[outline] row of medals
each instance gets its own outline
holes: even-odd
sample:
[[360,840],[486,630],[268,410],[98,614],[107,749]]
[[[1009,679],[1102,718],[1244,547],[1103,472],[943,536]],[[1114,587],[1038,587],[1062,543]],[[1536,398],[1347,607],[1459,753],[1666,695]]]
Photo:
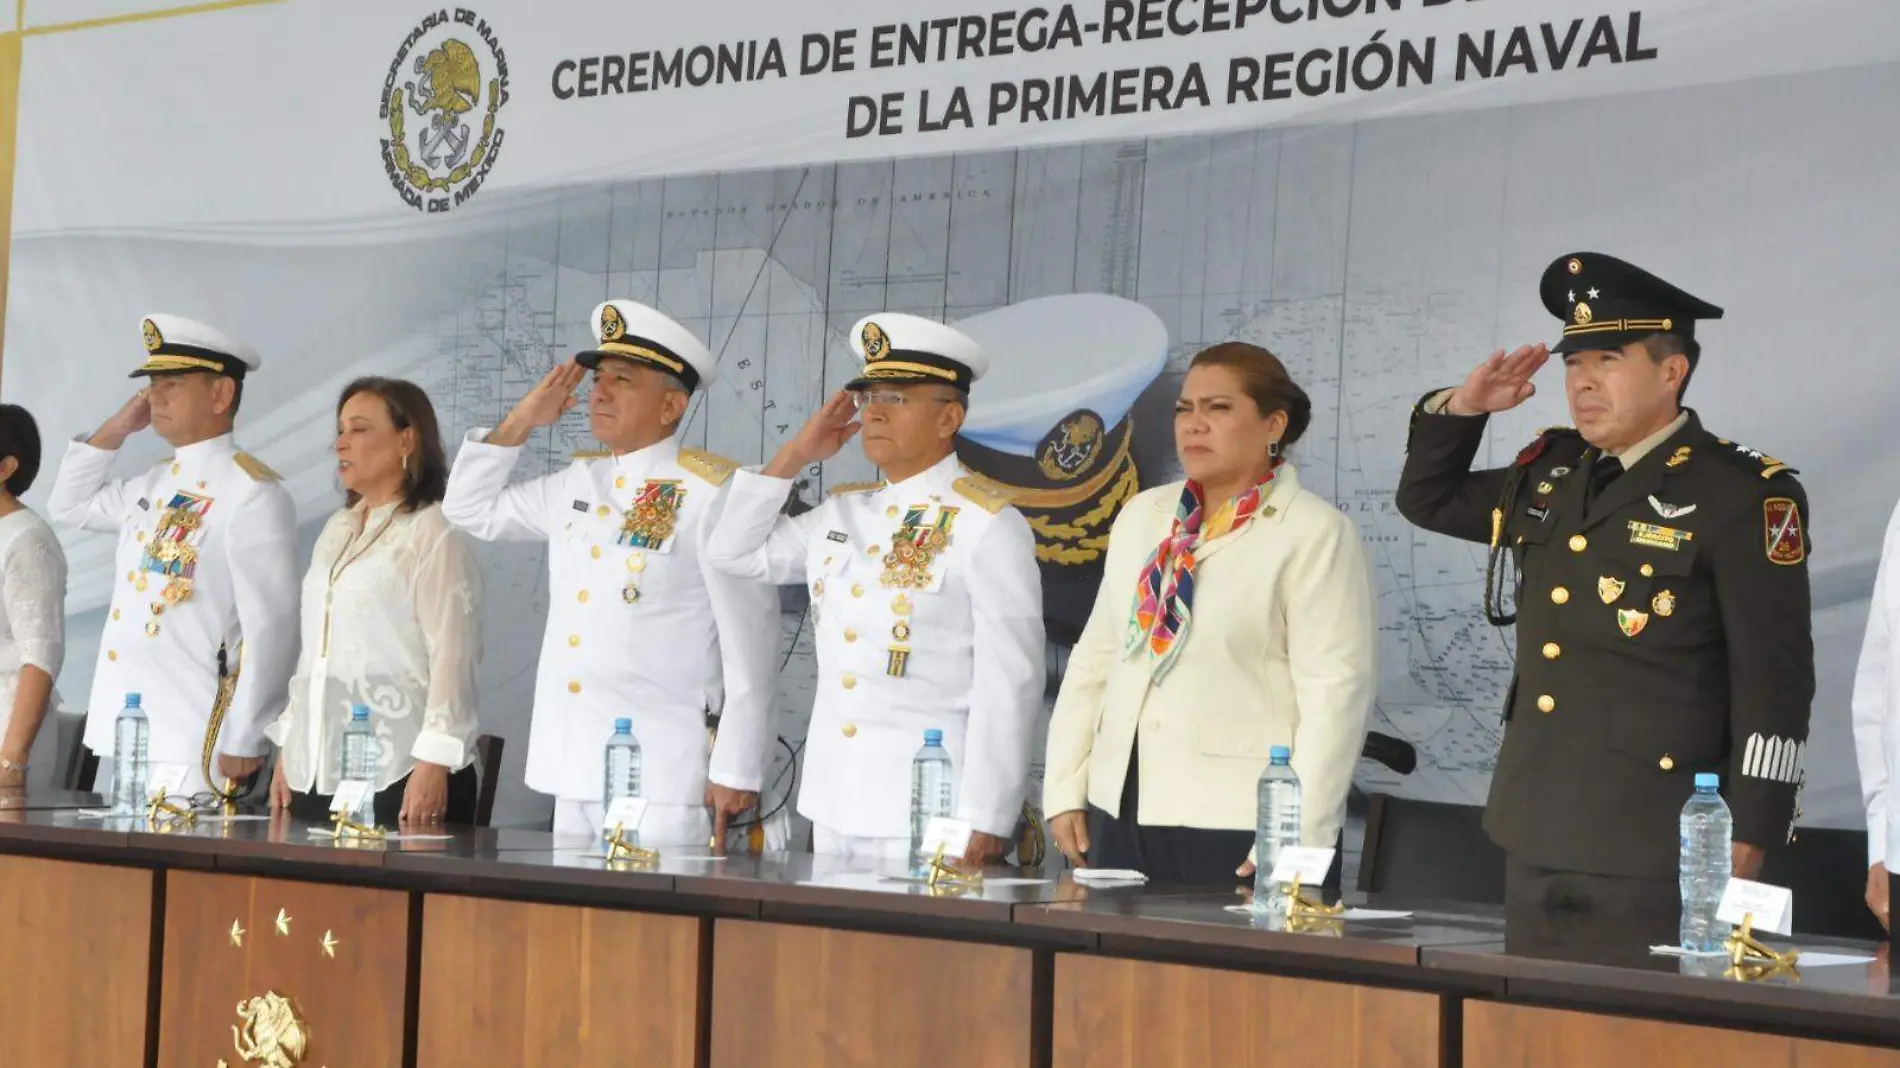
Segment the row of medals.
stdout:
[[[188,534],[199,526],[198,516],[188,511],[169,510],[158,526],[159,533],[147,548],[145,554],[167,568],[192,569],[197,561],[197,548],[185,542],[162,536],[169,528],[176,527]],[[143,628],[148,637],[156,637],[161,631],[159,619],[169,607],[175,607],[191,597],[193,580],[181,574],[171,574],[161,592],[161,599],[151,602],[149,606],[151,617]],[[149,589],[148,570],[139,570],[129,576],[136,591],[142,593]]]
[[[624,544],[657,549],[673,534],[676,524],[676,510],[679,502],[676,497],[671,507],[663,507],[654,501],[636,502],[625,511],[620,532],[620,541]],[[631,574],[622,590],[622,598],[628,604],[636,603],[641,595],[638,586],[639,574],[644,571],[646,564],[644,553],[636,549],[627,556],[626,567]]]

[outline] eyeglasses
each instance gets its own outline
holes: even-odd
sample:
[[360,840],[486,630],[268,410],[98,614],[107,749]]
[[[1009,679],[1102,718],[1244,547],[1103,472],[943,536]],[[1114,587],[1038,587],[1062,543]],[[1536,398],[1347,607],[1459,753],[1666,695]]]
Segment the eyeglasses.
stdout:
[[853,401],[856,409],[860,411],[870,406],[900,407],[906,404],[930,402],[949,403],[948,399],[938,396],[922,396],[887,390],[865,390],[853,392]]

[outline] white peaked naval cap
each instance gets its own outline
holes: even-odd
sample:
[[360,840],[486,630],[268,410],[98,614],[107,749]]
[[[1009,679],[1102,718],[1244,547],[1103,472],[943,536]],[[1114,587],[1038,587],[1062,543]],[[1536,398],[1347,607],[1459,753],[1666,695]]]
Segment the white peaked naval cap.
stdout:
[[252,347],[207,324],[181,316],[154,312],[142,321],[141,328],[146,355],[142,364],[129,377],[146,377],[207,372],[238,378],[261,367],[261,359]]
[[716,360],[711,350],[683,325],[657,309],[627,299],[616,299],[599,304],[594,311],[591,324],[598,347],[576,354],[576,362],[592,370],[604,357],[615,357],[654,367],[678,378],[689,391],[715,378]]
[[845,386],[851,390],[862,390],[878,384],[933,383],[948,385],[966,391],[987,372],[990,363],[982,347],[960,330],[929,318],[904,313],[886,312],[864,317],[851,329],[853,352],[864,365],[863,373]]

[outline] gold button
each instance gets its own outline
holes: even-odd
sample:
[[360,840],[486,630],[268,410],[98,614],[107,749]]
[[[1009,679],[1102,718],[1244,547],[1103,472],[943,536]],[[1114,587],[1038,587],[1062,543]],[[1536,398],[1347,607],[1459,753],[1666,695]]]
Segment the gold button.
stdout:
[[1555,698],[1550,695],[1546,694],[1540,696],[1537,701],[1537,706],[1540,711],[1547,714],[1553,712],[1556,706]]
[[876,545],[870,545],[867,550],[867,556],[874,559],[880,555],[880,546]]
[[1651,577],[1654,573],[1654,569],[1652,565],[1646,563],[1640,566],[1640,574],[1645,577]]
[[1569,548],[1574,552],[1582,553],[1587,547],[1588,543],[1587,538],[1581,534],[1575,534],[1568,540]]
[[583,589],[578,593],[577,598],[579,602],[584,604],[588,602],[590,594],[588,590]]
[[1569,591],[1565,587],[1557,586],[1551,592],[1550,597],[1553,603],[1560,605],[1566,604],[1570,597]]
[[177,464],[173,464],[171,467],[171,474],[176,475],[180,474],[181,470],[181,465]]
[[887,518],[896,518],[900,512],[896,505],[887,506],[886,513]]
[[137,575],[136,571],[129,571],[127,577],[127,582],[132,582],[136,581]]
[[601,557],[601,550],[599,546],[593,546],[590,551],[591,558],[598,559]]
[[577,694],[581,692],[581,683],[577,680],[571,680],[568,684],[568,689],[571,694]]
[[844,639],[848,642],[856,642],[858,635],[854,628],[846,628],[844,632]]
[[845,738],[855,737],[858,730],[857,726],[853,723],[847,722],[841,726],[841,732]]
[[578,647],[581,643],[581,637],[577,634],[570,636],[568,640],[569,647]]
[[112,612],[112,619],[116,621],[121,618],[121,611],[115,608]]
[[618,489],[624,489],[626,485],[626,479],[624,476],[616,477],[615,486]]
[[864,588],[861,584],[854,584],[851,591],[853,597],[862,597]]
[[1659,762],[1659,767],[1665,772],[1673,770],[1675,763],[1670,755],[1664,755]]
[[824,565],[828,566],[833,562],[833,557],[827,556],[824,560]]
[[812,592],[814,596],[822,597],[824,590],[824,584],[821,579],[820,581],[814,583]]
[[109,662],[110,661],[116,662],[118,655],[115,650],[108,650],[107,654]]
[[141,531],[136,534],[136,542],[142,543],[146,540],[146,536],[145,532]]
[[1551,642],[1544,645],[1542,649],[1543,656],[1549,660],[1556,660],[1561,654],[1561,648],[1557,643]]
[[844,673],[841,679],[842,686],[847,690],[854,689],[857,682],[856,676],[850,673]]
[[597,514],[601,517],[606,517],[610,514],[610,510],[605,504],[597,507]]

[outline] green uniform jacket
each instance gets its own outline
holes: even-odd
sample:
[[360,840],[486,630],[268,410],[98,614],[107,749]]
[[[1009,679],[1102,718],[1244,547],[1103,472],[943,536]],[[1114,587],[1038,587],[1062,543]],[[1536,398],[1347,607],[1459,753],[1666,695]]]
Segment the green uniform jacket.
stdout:
[[1600,455],[1570,428],[1545,431],[1509,468],[1471,471],[1487,419],[1426,412],[1415,410],[1397,500],[1400,513],[1419,527],[1466,540],[1491,542],[1496,509],[1499,541],[1517,567],[1516,667],[1504,714],[1506,724],[1484,822],[1489,835],[1522,863],[1559,870],[1651,878],[1672,877],[1678,858],[1677,818],[1699,772],[1719,772],[1738,841],[1765,847],[1786,842],[1793,828],[1814,687],[1805,496],[1792,471],[1774,459],[1707,433],[1695,416],[1585,505],[1591,463]]

